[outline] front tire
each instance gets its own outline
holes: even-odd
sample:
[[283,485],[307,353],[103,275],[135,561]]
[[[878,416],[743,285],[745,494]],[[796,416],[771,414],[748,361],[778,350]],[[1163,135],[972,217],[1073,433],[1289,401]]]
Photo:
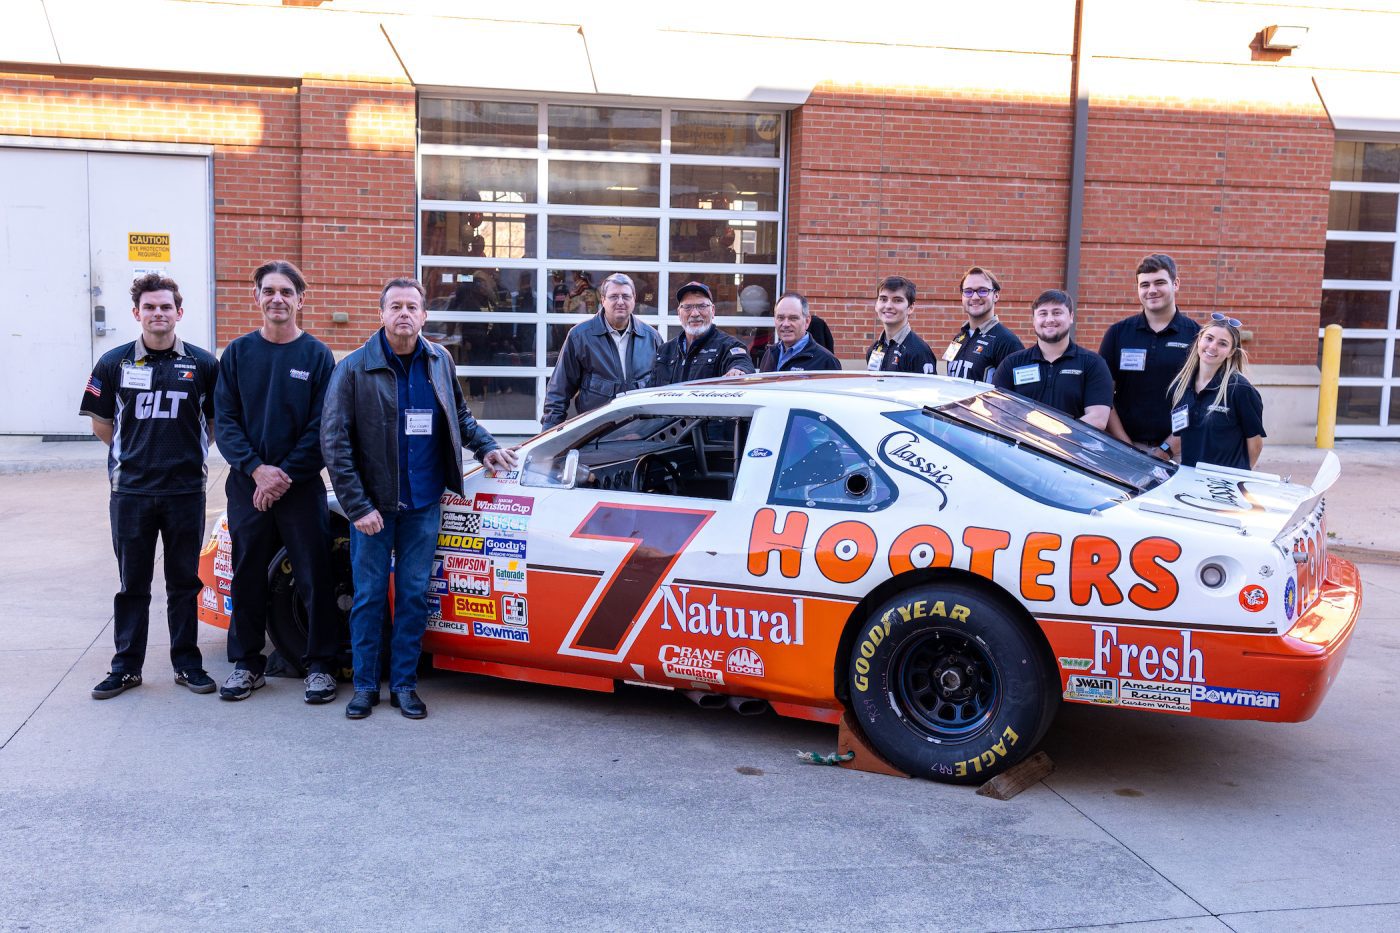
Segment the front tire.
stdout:
[[[297,676],[304,677],[307,673],[301,661],[306,655],[309,632],[306,610],[298,594],[290,560],[285,548],[278,551],[269,567],[269,593],[266,619],[269,639],[285,662],[296,670]],[[331,551],[332,578],[337,620],[338,667],[349,667],[349,615],[354,595],[349,553],[348,526],[334,522],[333,516]]]
[[1058,707],[1059,690],[1038,633],[1025,620],[973,586],[957,583],[924,585],[898,594],[874,612],[857,633],[847,668],[851,710],[868,740],[891,764],[912,775],[950,783],[980,783],[1020,761],[1032,752],[1049,726]]

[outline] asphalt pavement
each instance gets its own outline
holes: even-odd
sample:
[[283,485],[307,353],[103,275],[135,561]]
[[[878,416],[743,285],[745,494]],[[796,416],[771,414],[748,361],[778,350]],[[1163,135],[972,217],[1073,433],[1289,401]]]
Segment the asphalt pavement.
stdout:
[[[1007,803],[976,796],[971,789],[800,764],[794,750],[834,750],[834,727],[697,709],[677,694],[630,687],[608,696],[442,673],[422,682],[429,719],[410,722],[383,704],[367,722],[346,721],[341,703],[306,707],[300,681],[276,680],[241,704],[195,695],[171,683],[162,624],[153,624],[144,685],[108,702],[88,697],[108,668],[116,571],[110,544],[101,445],[1,439],[0,444],[0,901],[0,930],[332,929],[695,929],[1276,931],[1400,929],[1400,827],[1395,800],[1400,704],[1393,672],[1400,654],[1400,483],[1393,475],[1400,447],[1379,442],[1340,442],[1343,476],[1328,498],[1333,547],[1361,560],[1366,604],[1345,665],[1316,718],[1301,724],[1227,723],[1067,705],[1042,745],[1057,764],[1053,775]],[[1303,448],[1267,448],[1260,467],[1310,479],[1323,453]],[[216,681],[227,675],[222,631],[202,626],[201,645]],[[222,462],[211,465],[210,514],[221,510]]]

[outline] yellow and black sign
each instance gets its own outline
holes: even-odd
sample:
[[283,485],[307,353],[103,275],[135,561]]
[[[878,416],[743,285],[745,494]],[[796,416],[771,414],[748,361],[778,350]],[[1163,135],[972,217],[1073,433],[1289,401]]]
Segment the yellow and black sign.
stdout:
[[171,258],[171,236],[167,233],[131,232],[128,236],[128,261],[153,262],[169,262]]

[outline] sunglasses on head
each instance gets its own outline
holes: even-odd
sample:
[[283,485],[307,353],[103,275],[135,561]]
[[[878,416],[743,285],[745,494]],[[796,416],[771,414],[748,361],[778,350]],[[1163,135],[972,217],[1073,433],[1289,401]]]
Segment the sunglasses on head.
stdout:
[[1242,328],[1242,322],[1238,319],[1232,317],[1228,317],[1224,314],[1220,312],[1212,312],[1211,319],[1213,323],[1226,323],[1237,329]]

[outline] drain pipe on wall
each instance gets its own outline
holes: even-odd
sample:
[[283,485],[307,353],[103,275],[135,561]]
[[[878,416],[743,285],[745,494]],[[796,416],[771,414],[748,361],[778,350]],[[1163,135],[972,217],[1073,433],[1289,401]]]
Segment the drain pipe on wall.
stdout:
[[1074,38],[1072,54],[1071,93],[1073,113],[1070,195],[1065,261],[1064,290],[1078,303],[1086,166],[1087,128],[1089,96],[1084,77],[1084,20],[1086,0],[1076,0]]

